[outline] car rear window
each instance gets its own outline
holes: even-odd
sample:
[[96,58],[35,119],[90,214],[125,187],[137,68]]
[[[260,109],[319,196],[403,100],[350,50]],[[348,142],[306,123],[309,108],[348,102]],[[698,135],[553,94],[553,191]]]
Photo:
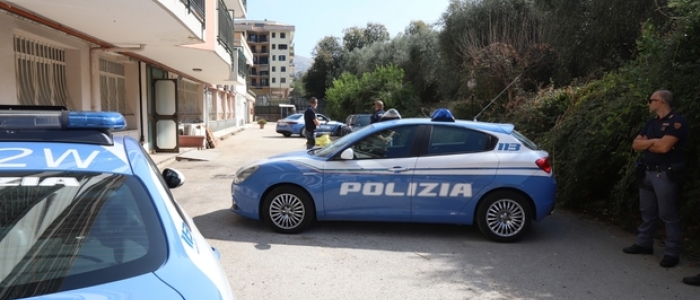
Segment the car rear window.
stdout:
[[300,114],[292,114],[294,115],[290,115],[285,118],[287,119],[298,119],[304,115]]
[[163,264],[167,255],[166,240],[150,197],[139,180],[131,176],[104,173],[70,172],[11,173],[3,172],[0,176],[0,265],[0,299],[24,298],[80,288],[121,280],[154,271]]
[[361,126],[365,126],[370,124],[370,115],[360,115],[355,123],[356,125]]
[[511,134],[511,135],[523,144],[528,148],[532,150],[541,150],[541,148],[535,143],[526,137],[522,134],[515,130],[513,130]]

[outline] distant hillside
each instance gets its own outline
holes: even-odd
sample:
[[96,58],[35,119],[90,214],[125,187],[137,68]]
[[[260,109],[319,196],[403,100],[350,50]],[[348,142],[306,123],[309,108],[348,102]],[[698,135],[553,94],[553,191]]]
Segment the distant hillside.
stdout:
[[313,59],[307,57],[296,55],[295,54],[294,61],[294,65],[295,73],[302,72],[302,73],[309,69],[313,63]]

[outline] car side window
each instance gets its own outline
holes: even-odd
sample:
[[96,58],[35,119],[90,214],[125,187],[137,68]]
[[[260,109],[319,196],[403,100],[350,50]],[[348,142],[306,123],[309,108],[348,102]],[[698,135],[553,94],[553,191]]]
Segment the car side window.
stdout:
[[489,145],[489,135],[476,131],[463,128],[447,126],[434,126],[432,130],[428,151],[428,155],[434,155],[455,154],[481,152],[486,150]]
[[417,126],[404,126],[384,130],[370,135],[350,146],[353,150],[355,159],[370,159],[393,158],[402,158],[410,156],[414,138],[417,130]]
[[321,122],[326,122],[328,120],[325,116],[321,115],[317,115],[317,119]]

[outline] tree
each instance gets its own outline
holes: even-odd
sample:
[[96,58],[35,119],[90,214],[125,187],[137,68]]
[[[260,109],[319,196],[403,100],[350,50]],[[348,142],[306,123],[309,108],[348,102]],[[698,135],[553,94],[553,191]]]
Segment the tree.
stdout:
[[361,28],[356,26],[348,28],[343,30],[343,47],[349,52],[366,47],[375,43],[383,43],[390,40],[390,35],[384,25],[376,23],[369,22],[365,28]]
[[327,111],[332,115],[336,117],[359,113],[368,113],[372,111],[373,104],[375,100],[380,99],[384,102],[386,108],[396,108],[404,117],[415,116],[419,113],[420,109],[412,90],[412,89],[403,82],[404,74],[402,70],[392,65],[379,67],[375,71],[365,73],[359,77],[349,73],[342,74],[338,79],[334,80],[333,85],[327,92],[326,98],[327,102]]
[[597,73],[596,78],[605,72],[613,69],[634,58],[636,54],[636,41],[640,35],[641,23],[648,20],[657,25],[665,21],[665,17],[659,12],[659,8],[666,5],[667,0],[593,0],[589,1],[571,0],[535,0],[538,9],[542,12],[545,19],[543,30],[543,42],[552,45],[554,49],[560,56],[568,71],[574,77],[585,77],[592,73]]
[[326,36],[318,42],[313,51],[314,61],[312,65],[307,71],[303,78],[304,86],[308,96],[314,96],[321,99],[325,97],[326,89],[332,85],[333,80],[341,74],[340,68],[345,51],[338,41],[338,38],[331,36]]

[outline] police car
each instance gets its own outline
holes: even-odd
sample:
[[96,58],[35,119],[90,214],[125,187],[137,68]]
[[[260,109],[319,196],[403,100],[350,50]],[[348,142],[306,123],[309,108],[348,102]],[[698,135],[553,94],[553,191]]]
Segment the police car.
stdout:
[[264,221],[276,231],[284,233],[296,233],[308,228],[314,220],[343,220],[442,223],[477,225],[486,237],[499,242],[517,241],[524,234],[532,222],[541,220],[551,213],[555,204],[556,184],[548,153],[514,129],[513,125],[456,120],[446,108],[434,112],[430,118],[400,119],[372,124],[362,130],[341,138],[323,148],[288,153],[243,166],[236,172],[231,189],[233,201],[231,210],[239,215]]
[[161,173],[137,140],[124,136],[113,136],[111,130],[122,129],[127,125],[122,114],[106,112],[35,111],[0,111],[0,236],[0,299],[234,299],[228,281],[218,259],[219,253],[207,243],[192,221],[173,198],[169,189],[181,186],[184,182],[183,174],[173,169],[165,169]]

